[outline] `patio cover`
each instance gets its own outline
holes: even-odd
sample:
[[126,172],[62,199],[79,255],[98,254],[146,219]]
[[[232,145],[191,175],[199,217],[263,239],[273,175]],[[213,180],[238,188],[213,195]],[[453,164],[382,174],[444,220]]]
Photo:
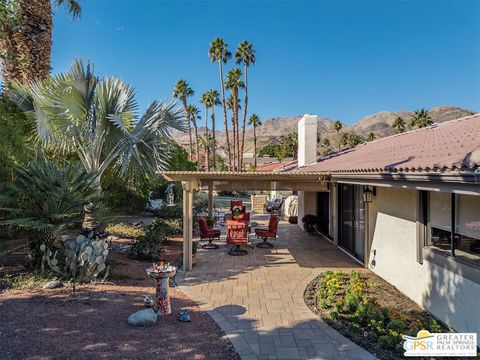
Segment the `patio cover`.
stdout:
[[215,190],[273,190],[296,191],[326,191],[329,178],[329,174],[324,172],[300,172],[294,171],[282,173],[278,172],[246,172],[212,171],[207,172],[201,171],[167,171],[159,173],[168,181],[177,181],[182,183],[183,193],[183,269],[189,272],[192,268],[193,224],[193,191],[202,188],[208,190],[208,211],[210,216],[212,213],[212,192]]

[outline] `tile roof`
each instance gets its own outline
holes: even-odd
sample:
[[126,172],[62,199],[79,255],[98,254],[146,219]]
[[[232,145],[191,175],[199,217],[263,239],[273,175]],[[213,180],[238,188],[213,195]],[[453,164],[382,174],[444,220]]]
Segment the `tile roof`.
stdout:
[[379,173],[392,172],[460,171],[472,171],[480,167],[480,112],[474,115],[438,124],[434,124],[430,127],[418,129],[376,140],[323,157],[319,158],[317,162],[302,168],[298,171],[319,171],[335,173],[352,173],[375,172]]
[[296,169],[297,165],[297,160],[290,160],[292,161],[273,162],[264,164],[257,166],[256,171],[258,172],[283,171],[291,170]]

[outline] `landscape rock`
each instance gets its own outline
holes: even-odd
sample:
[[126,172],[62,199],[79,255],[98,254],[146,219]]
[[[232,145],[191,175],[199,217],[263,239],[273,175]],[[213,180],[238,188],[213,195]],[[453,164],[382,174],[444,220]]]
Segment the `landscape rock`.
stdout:
[[54,289],[58,288],[63,287],[63,283],[61,281],[57,280],[53,280],[43,285],[44,290],[45,289]]
[[134,313],[129,316],[127,321],[129,325],[136,326],[142,326],[142,327],[154,325],[157,321],[157,314],[151,309],[143,309],[145,310],[141,310]]

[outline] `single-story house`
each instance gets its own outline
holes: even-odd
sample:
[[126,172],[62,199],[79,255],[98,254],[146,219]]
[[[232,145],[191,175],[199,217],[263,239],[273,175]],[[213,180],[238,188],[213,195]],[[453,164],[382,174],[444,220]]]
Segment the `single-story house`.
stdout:
[[317,229],[346,252],[429,311],[458,331],[480,332],[480,113],[471,116],[438,124],[376,140],[320,158],[316,155],[316,116],[304,116],[299,123],[299,173],[329,173],[327,191],[311,192],[299,191],[298,196],[299,221],[307,212],[318,216]]
[[309,213],[318,216],[317,230],[352,257],[395,286],[406,295],[456,330],[480,333],[480,114],[471,116],[395,135],[370,142],[317,159],[317,116],[306,115],[298,122],[298,168],[286,171],[255,172],[183,171],[164,172],[163,176],[170,181],[181,181],[183,186],[184,236],[184,268],[190,271],[192,264],[192,215],[193,193],[195,189],[204,188],[209,190],[209,212],[213,212],[211,198],[213,190],[249,190],[294,191],[298,193],[298,218],[300,227],[302,216]]

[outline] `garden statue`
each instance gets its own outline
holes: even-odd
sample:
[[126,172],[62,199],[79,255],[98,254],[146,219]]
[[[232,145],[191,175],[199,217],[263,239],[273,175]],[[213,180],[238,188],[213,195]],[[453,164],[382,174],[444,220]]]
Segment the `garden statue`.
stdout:
[[175,206],[174,197],[174,186],[173,184],[169,184],[167,187],[166,191],[165,191],[167,195],[167,206]]
[[148,211],[152,211],[161,209],[163,205],[163,200],[159,199],[153,199],[152,197],[153,193],[151,190],[149,193],[146,210]]

